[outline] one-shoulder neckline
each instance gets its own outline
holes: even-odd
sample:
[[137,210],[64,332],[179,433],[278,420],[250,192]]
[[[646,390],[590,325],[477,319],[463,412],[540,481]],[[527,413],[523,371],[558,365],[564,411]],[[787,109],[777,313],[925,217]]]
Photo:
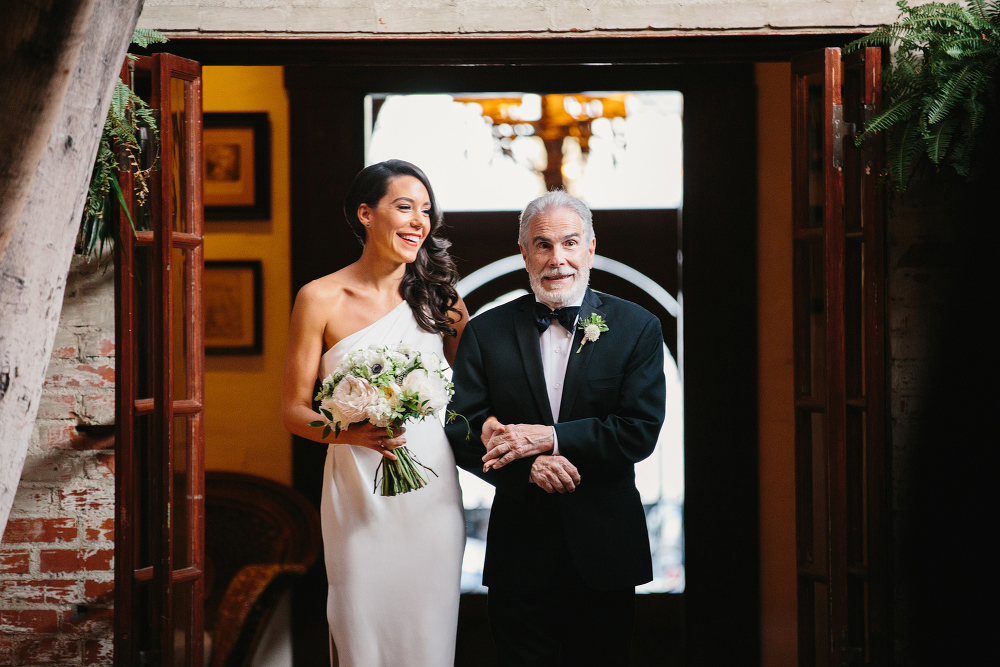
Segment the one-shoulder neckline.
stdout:
[[380,323],[388,317],[396,312],[400,308],[404,306],[408,306],[408,302],[404,299],[389,311],[370,324],[344,337],[328,349],[322,356],[324,357],[333,351],[355,339]]

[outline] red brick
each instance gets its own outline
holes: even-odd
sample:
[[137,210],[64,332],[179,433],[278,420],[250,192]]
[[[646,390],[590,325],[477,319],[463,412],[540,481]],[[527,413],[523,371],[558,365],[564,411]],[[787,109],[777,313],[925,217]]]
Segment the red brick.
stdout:
[[115,521],[113,517],[109,517],[102,519],[91,519],[86,522],[85,533],[85,539],[90,540],[101,540],[114,541],[114,529]]
[[80,449],[84,436],[77,431],[75,423],[65,422],[56,422],[43,425],[37,428],[38,437],[40,445],[44,448]]
[[44,550],[40,552],[40,572],[46,573],[51,572],[77,572],[82,570],[84,560],[81,551],[73,549],[61,549],[59,550]]
[[42,634],[59,632],[59,621],[57,612],[53,610],[36,610],[0,610],[0,632],[13,633],[17,632]]
[[114,440],[113,435],[95,437],[79,431],[74,423],[54,422],[38,428],[38,435],[40,443],[43,447],[50,448],[70,449],[78,451],[101,450],[114,448]]
[[84,596],[87,602],[93,604],[110,604],[114,602],[114,581],[102,581],[88,580],[84,582]]
[[75,395],[57,395],[44,393],[40,398],[37,419],[70,419],[76,417],[77,399]]
[[79,339],[74,332],[67,330],[63,327],[58,327],[53,345],[52,358],[59,359],[72,359],[77,357],[79,353]]
[[62,604],[73,604],[80,601],[76,589],[76,580],[0,580],[0,599],[35,604],[49,603]]
[[113,642],[111,638],[102,638],[104,639],[88,640],[84,643],[84,665],[102,665],[111,664],[113,657]]
[[115,377],[114,367],[110,365],[93,366],[84,364],[67,365],[61,364],[56,368],[55,363],[50,364],[49,373],[46,379],[46,387],[53,388],[84,387],[93,388],[113,386]]
[[4,534],[4,543],[31,542],[45,542],[68,541],[76,539],[78,533],[77,520],[70,518],[24,518],[22,519],[10,519]]
[[76,609],[63,611],[63,621],[61,627],[61,633],[65,635],[113,635],[114,610],[110,608],[104,608],[86,607],[84,613],[79,613]]
[[52,496],[50,488],[33,488],[23,484],[18,487],[13,506],[13,510],[21,513],[37,515],[49,515],[52,510]]
[[115,397],[113,391],[109,391],[104,393],[88,395],[82,397],[80,409],[80,413],[88,423],[113,424],[115,417]]
[[15,649],[15,659],[18,664],[43,664],[76,665],[81,664],[81,643],[77,641],[58,639],[35,639],[21,642]]
[[70,481],[76,474],[75,458],[66,451],[54,448],[41,457],[33,456],[26,461],[21,477],[22,481],[33,482],[57,482],[64,483]]
[[[113,357],[115,352],[114,339],[115,335],[112,327],[107,328],[92,330],[84,337],[80,345],[81,352],[83,357]],[[96,322],[91,322],[91,325],[96,324]]]
[[114,488],[89,487],[74,489],[60,489],[60,504],[63,509],[69,511],[114,510]]
[[85,465],[86,476],[91,479],[98,479],[113,478],[115,474],[115,458],[113,453],[100,453],[86,460]]
[[0,573],[7,574],[19,574],[30,572],[29,553],[26,551],[6,551],[0,551]]
[[106,571],[112,569],[114,549],[88,550],[57,549],[59,550],[41,550],[40,555],[40,572],[46,572]]
[[14,648],[15,645],[13,641],[0,637],[0,665],[6,666],[13,664]]

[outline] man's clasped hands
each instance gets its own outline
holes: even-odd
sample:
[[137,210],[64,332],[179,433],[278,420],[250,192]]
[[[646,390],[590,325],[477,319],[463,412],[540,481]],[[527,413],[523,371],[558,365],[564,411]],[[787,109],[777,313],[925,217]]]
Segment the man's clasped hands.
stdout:
[[555,444],[553,427],[539,424],[501,424],[494,416],[490,416],[483,424],[481,439],[487,451],[483,458],[483,472],[500,469],[516,459],[538,455],[532,464],[529,481],[537,485],[549,493],[569,493],[575,490],[581,479],[577,469],[566,457],[551,454]]

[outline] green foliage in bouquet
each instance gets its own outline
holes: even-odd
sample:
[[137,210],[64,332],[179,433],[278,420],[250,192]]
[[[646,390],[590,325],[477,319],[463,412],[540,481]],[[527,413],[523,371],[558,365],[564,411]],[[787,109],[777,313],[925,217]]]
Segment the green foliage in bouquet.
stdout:
[[[140,206],[144,205],[148,196],[148,180],[150,169],[141,169],[139,161],[140,150],[138,136],[141,126],[148,127],[154,137],[154,145],[159,145],[159,134],[155,118],[150,107],[119,78],[115,82],[110,108],[104,125],[81,222],[79,237],[80,254],[90,257],[103,255],[105,243],[111,248],[119,232],[117,212],[119,204],[125,213],[134,233],[135,227],[118,180],[122,161],[134,173],[135,199]],[[156,30],[136,28],[131,39],[132,44],[144,48],[151,44],[167,42],[167,38]]]
[[871,46],[880,47],[898,46],[895,56],[882,74],[887,107],[867,124],[858,142],[888,129],[886,171],[891,187],[901,192],[905,190],[922,155],[926,155],[935,166],[950,165],[959,174],[968,177],[973,175],[973,154],[988,105],[992,102],[993,78],[1000,56],[1000,1],[969,0],[968,5],[933,3],[911,7],[907,0],[899,0],[900,17],[897,21],[847,45],[845,52]]

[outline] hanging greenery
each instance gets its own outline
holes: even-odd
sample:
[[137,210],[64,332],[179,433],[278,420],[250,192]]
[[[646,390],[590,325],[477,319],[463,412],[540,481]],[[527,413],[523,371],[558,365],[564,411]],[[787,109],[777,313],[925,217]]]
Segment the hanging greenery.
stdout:
[[[133,194],[138,205],[144,205],[148,194],[148,179],[151,168],[142,169],[140,163],[140,144],[138,136],[141,127],[147,127],[154,137],[153,145],[158,146],[159,133],[152,109],[119,78],[115,82],[111,103],[102,134],[82,217],[78,243],[79,252],[89,258],[103,255],[105,243],[111,248],[119,231],[117,210],[120,204],[134,233],[135,227],[118,180],[118,174],[124,164],[132,171],[135,190]],[[161,32],[137,27],[132,36],[131,43],[142,48],[168,40]]]
[[890,186],[901,192],[905,190],[921,155],[926,155],[935,166],[950,165],[959,174],[970,178],[973,174],[973,154],[987,108],[993,101],[993,77],[1000,59],[1000,1],[969,0],[968,5],[932,3],[911,7],[907,0],[899,0],[900,18],[895,22],[845,46],[847,52],[870,46],[881,47],[899,46],[894,57],[883,73],[884,92],[888,107],[868,123],[860,140],[888,129],[886,171]]

